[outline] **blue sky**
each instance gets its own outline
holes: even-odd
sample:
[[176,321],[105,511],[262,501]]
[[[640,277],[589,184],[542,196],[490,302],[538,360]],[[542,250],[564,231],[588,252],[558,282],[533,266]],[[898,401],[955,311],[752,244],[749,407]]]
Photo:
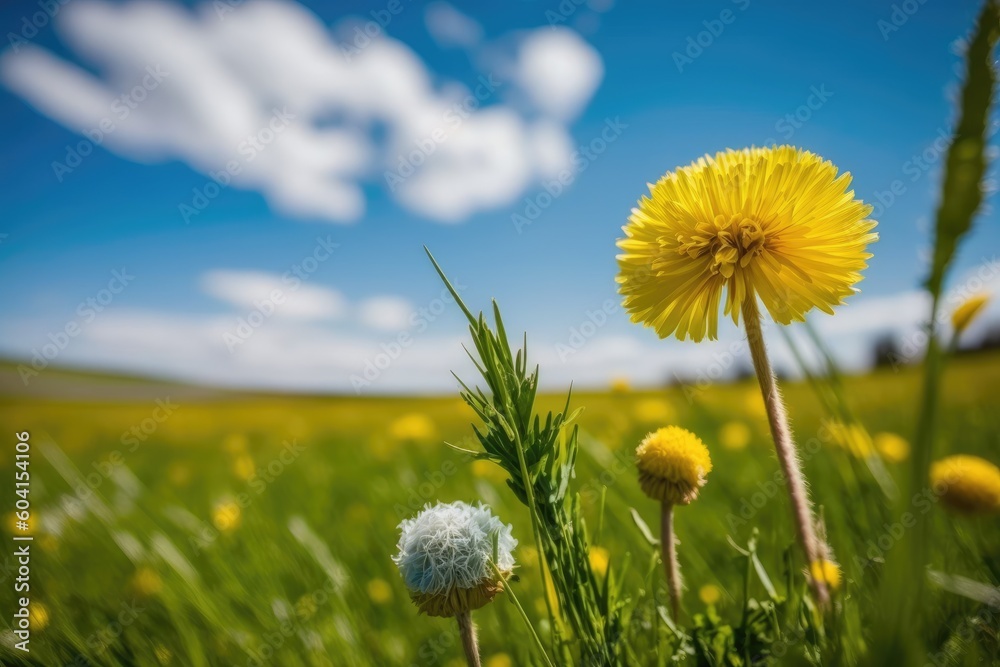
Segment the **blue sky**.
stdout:
[[[0,325],[0,354],[28,360],[72,321],[81,329],[46,363],[136,371],[226,385],[351,390],[351,380],[403,333],[411,343],[360,392],[449,389],[448,368],[464,368],[460,314],[447,304],[436,314],[441,288],[421,249],[428,245],[477,309],[498,298],[511,328],[528,331],[550,384],[602,384],[621,374],[640,384],[700,371],[739,336],[728,324],[716,346],[658,340],[616,310],[569,358],[557,350],[614,295],[615,239],[646,182],[705,153],[775,140],[803,146],[853,173],[855,194],[877,206],[880,237],[859,295],[826,328],[847,365],[863,366],[872,338],[887,331],[911,338],[923,314],[918,292],[941,169],[934,141],[951,126],[959,39],[966,35],[978,9],[974,2],[916,4],[913,15],[893,14],[893,2],[785,3],[779,8],[750,0],[689,3],[583,3],[554,28],[559,2],[421,4],[308,2],[298,6],[270,3],[151,5],[177,19],[174,26],[136,3],[68,1],[36,34],[6,50],[0,63],[0,156],[5,187],[0,191],[3,321]],[[435,178],[414,176],[400,195],[388,188],[384,173],[431,131],[413,108],[425,103],[431,116],[493,75],[498,83],[461,128],[496,161],[480,169],[477,153],[450,155],[457,139],[436,145]],[[231,156],[247,156],[218,138],[249,104],[268,123],[275,101],[291,105],[294,128],[263,147],[244,183],[223,189],[187,223],[181,210]],[[531,224],[518,229],[514,218],[545,194],[546,170],[603,133],[612,139]],[[986,211],[960,253],[953,275],[960,288],[993,257],[1000,240],[994,212]],[[142,81],[153,52],[169,75],[148,87],[129,118],[117,122],[112,99]],[[115,120],[116,128],[70,171],[55,166],[103,116]],[[239,344],[227,338],[274,288],[289,299]],[[99,294],[122,266],[135,276],[92,320],[80,315],[77,305]],[[298,285],[281,278],[317,249],[317,237],[339,247]],[[40,7],[20,1],[0,9],[5,34],[20,34]],[[258,62],[251,46],[263,24],[282,57]],[[193,44],[150,51],[162,24]],[[260,5],[290,21],[250,20]],[[311,61],[339,56],[350,61],[311,71]],[[355,41],[356,28],[377,33],[374,46]],[[336,190],[325,189],[330,168],[337,176]],[[209,64],[183,62],[197,50]],[[426,90],[407,92],[413,81],[426,79]],[[347,128],[338,136],[322,134],[327,127]],[[352,61],[343,49],[363,44]]]

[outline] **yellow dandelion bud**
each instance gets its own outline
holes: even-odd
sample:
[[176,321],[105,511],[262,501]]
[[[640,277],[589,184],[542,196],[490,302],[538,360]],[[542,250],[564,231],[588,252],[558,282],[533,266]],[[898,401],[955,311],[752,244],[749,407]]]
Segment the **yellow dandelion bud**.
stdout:
[[367,592],[371,600],[377,604],[384,604],[388,602],[392,599],[392,590],[389,584],[384,579],[377,578],[369,581],[366,586]]
[[1000,510],[1000,468],[988,461],[976,456],[966,455],[954,455],[935,462],[930,468],[930,478],[934,493],[940,496],[943,502],[954,510],[965,513],[988,513]]
[[685,429],[675,426],[667,426],[647,435],[636,450],[640,486],[646,495],[656,500],[673,505],[686,505],[696,498],[700,489],[705,483],[707,474],[713,467],[708,449],[698,437]]
[[602,577],[606,575],[610,560],[610,553],[606,548],[598,546],[592,546],[589,551],[589,562],[592,571]]
[[811,562],[810,573],[813,578],[824,583],[831,590],[838,590],[841,584],[841,571],[839,565],[831,561],[823,559]]
[[751,430],[744,422],[732,421],[725,424],[720,428],[719,435],[719,441],[724,448],[731,450],[740,450],[746,448],[751,439]]
[[222,501],[213,508],[212,515],[212,522],[219,531],[224,533],[232,531],[239,527],[241,520],[241,509],[234,501]]
[[982,293],[971,296],[962,303],[952,312],[951,319],[952,325],[956,336],[960,335],[982,311],[990,299],[990,295],[986,293]]
[[149,567],[141,567],[134,573],[131,583],[133,590],[140,596],[146,597],[155,595],[162,590],[162,581],[156,571]]
[[892,463],[898,463],[907,459],[910,452],[910,446],[907,440],[894,433],[882,432],[875,435],[873,439],[874,445],[876,449],[883,458]]
[[32,629],[38,631],[45,629],[49,622],[49,614],[45,605],[39,602],[32,601],[30,605],[29,618]]
[[722,597],[722,592],[720,588],[713,584],[706,584],[700,588],[698,594],[701,601],[707,605],[716,605]]
[[836,166],[813,153],[789,146],[724,151],[666,173],[634,207],[619,244],[619,289],[632,320],[654,328],[662,339],[672,335],[680,339],[717,339],[719,312],[725,290],[724,313],[738,323],[744,301],[759,298],[775,321],[784,324],[803,319],[813,307],[829,313],[853,293],[870,256],[865,247],[877,240],[876,223],[867,219],[873,208],[854,198],[849,173],[839,174]]

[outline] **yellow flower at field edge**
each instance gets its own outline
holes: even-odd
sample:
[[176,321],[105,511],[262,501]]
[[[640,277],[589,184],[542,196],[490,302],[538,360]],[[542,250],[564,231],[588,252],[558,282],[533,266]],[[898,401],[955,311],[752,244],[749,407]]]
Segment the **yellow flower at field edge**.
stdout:
[[256,466],[252,457],[247,454],[242,454],[237,456],[233,463],[233,473],[239,478],[246,481],[253,477],[256,471]]
[[636,449],[640,485],[644,493],[652,499],[675,505],[686,505],[696,498],[701,487],[705,484],[706,476],[713,468],[708,449],[698,437],[689,431],[676,426],[667,426],[647,435]]
[[876,449],[883,458],[892,463],[898,463],[907,459],[910,452],[910,445],[908,441],[897,434],[888,432],[881,432],[876,434],[873,438],[874,445]]
[[392,590],[389,584],[384,580],[376,577],[368,582],[366,588],[368,594],[371,600],[377,604],[384,604],[392,599]]
[[671,420],[674,416],[674,410],[668,402],[662,399],[647,398],[638,401],[633,409],[633,415],[639,422],[646,423],[663,423]]
[[956,307],[951,316],[952,325],[956,336],[961,334],[978,315],[983,310],[990,299],[990,295],[986,293],[980,293],[970,297]]
[[842,577],[839,565],[831,561],[823,559],[813,562],[810,567],[810,574],[813,578],[825,583],[830,590],[836,590],[840,588]]
[[612,378],[610,385],[611,393],[621,394],[628,393],[631,389],[631,385],[627,377],[621,376],[617,376]]
[[223,447],[226,452],[232,454],[239,454],[246,451],[248,444],[248,439],[246,435],[242,433],[231,433],[224,438],[223,443]]
[[606,548],[599,546],[591,546],[589,552],[589,562],[591,570],[602,577],[606,575],[610,560],[610,553]]
[[752,436],[750,428],[744,422],[734,421],[730,421],[723,425],[719,431],[719,442],[725,448],[731,450],[740,450],[746,448],[750,441]]
[[867,219],[873,208],[854,198],[849,172],[839,175],[835,165],[812,153],[790,146],[722,151],[665,174],[634,207],[619,244],[619,290],[632,320],[654,328],[662,339],[674,334],[679,339],[716,339],[720,305],[725,288],[724,312],[738,324],[743,301],[760,297],[772,318],[783,325],[803,318],[813,307],[829,313],[853,293],[870,256],[865,247],[879,238],[872,231],[877,223]]
[[390,436],[397,440],[404,441],[429,441],[435,439],[437,433],[437,429],[433,421],[425,414],[416,412],[403,415],[394,420],[389,427]]
[[979,457],[970,455],[953,455],[933,463],[930,470],[930,479],[934,493],[940,496],[945,504],[957,511],[970,514],[995,512],[1000,509],[1000,468],[988,461]]
[[863,459],[873,454],[874,446],[871,436],[863,426],[856,422],[846,424],[838,420],[824,420],[823,425],[831,443],[847,451],[857,458]]
[[706,584],[700,588],[698,594],[701,601],[707,605],[714,605],[719,602],[722,596],[722,593],[718,586],[711,584]]

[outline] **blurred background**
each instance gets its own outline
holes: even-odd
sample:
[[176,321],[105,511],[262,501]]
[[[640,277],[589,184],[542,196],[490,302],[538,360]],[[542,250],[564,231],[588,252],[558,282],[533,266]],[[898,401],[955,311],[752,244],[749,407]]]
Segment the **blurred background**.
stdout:
[[[404,1],[381,3],[205,2],[6,3],[1,17],[11,36],[0,61],[3,179],[1,354],[36,371],[51,367],[106,370],[224,387],[373,394],[451,391],[449,369],[466,370],[461,313],[449,303],[420,246],[428,245],[476,307],[497,297],[514,329],[530,331],[545,387],[605,386],[615,377],[651,387],[695,375],[739,338],[735,326],[723,327],[719,343],[696,346],[657,340],[654,333],[628,324],[615,299],[615,238],[645,186],[669,169],[726,148],[789,142],[814,151],[853,174],[855,194],[874,205],[881,236],[859,294],[833,318],[815,318],[845,368],[866,370],[880,341],[893,340],[909,358],[924,346],[917,328],[929,305],[920,290],[963,45],[977,3],[921,4],[913,16],[884,3],[850,2],[826,9],[731,2],[616,5],[609,0],[516,3],[499,8]],[[950,302],[997,285],[995,212],[988,209],[957,260]],[[965,345],[997,344],[997,302],[966,336]],[[45,384],[45,373],[14,378],[4,369],[6,392],[32,391]],[[789,356],[776,348],[779,368],[792,373]]]
[[[464,350],[468,326],[424,254],[428,246],[473,311],[499,300],[512,340],[527,332],[531,362],[541,364],[542,409],[560,409],[571,381],[584,411],[577,485],[593,537],[592,570],[633,559],[622,575],[637,604],[635,632],[660,627],[649,572],[657,551],[628,519],[630,507],[654,526],[657,512],[637,489],[631,453],[644,433],[668,422],[701,433],[718,463],[697,507],[678,519],[691,610],[712,607],[734,624],[741,614],[744,570],[724,536],[742,545],[758,530],[761,561],[781,588],[793,539],[785,499],[762,486],[778,469],[742,335],[727,321],[718,341],[695,344],[667,340],[628,322],[615,292],[616,241],[633,205],[664,172],[725,148],[790,143],[816,152],[852,174],[855,194],[874,206],[880,239],[858,293],[833,316],[812,315],[815,338],[802,326],[766,330],[800,443],[816,443],[804,461],[817,499],[857,499],[858,506],[823,506],[829,537],[856,592],[874,575],[864,560],[888,515],[885,502],[910,451],[930,303],[922,287],[965,46],[979,3],[850,1],[827,5],[729,0],[665,3],[600,0],[533,0],[491,5],[473,2],[212,0],[20,0],[0,7],[5,40],[0,56],[0,304],[0,421],[6,434],[29,430],[32,440],[33,622],[36,654],[14,653],[10,625],[0,625],[0,658],[15,665],[417,665],[462,664],[452,626],[417,616],[392,562],[399,522],[432,500],[483,500],[513,526],[526,575],[516,590],[543,637],[550,637],[527,513],[508,491],[501,469],[443,446],[478,447],[452,371],[471,384],[479,379]],[[1000,424],[994,390],[1000,377],[1000,299],[993,298],[964,333],[943,393],[941,427],[964,451],[995,454]],[[942,303],[942,335],[951,338],[950,312],[967,297],[1000,289],[996,213],[988,199],[955,262]],[[528,660],[519,617],[505,601],[479,613],[485,665],[503,667]],[[948,562],[974,570],[1000,546],[985,523],[956,529],[942,519]],[[837,380],[835,410],[802,376],[819,368]],[[855,595],[842,626],[860,637],[866,621]],[[13,495],[0,498],[4,534],[16,533]],[[0,454],[3,483],[14,473],[13,441]],[[0,582],[9,590],[13,562],[0,556]],[[965,613],[960,602],[947,601],[939,613]],[[828,373],[823,344],[844,376]]]

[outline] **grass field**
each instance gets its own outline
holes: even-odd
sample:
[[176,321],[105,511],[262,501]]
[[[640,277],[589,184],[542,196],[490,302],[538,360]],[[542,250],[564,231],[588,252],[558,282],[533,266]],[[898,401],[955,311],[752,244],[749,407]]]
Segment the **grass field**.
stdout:
[[[546,643],[549,633],[528,515],[506,486],[501,469],[488,461],[474,461],[442,444],[446,440],[472,449],[473,413],[456,397],[419,399],[272,397],[177,398],[166,391],[159,399],[97,402],[7,398],[0,403],[0,423],[8,441],[0,459],[4,533],[13,533],[13,433],[30,431],[34,548],[30,583],[34,620],[29,663],[10,650],[10,630],[3,639],[3,664],[62,665],[462,665],[458,635],[451,620],[417,616],[392,560],[400,521],[429,501],[482,500],[515,529],[520,578],[512,588]],[[809,480],[845,578],[823,637],[801,636],[792,631],[805,587],[782,487],[772,481],[777,468],[758,391],[751,381],[689,390],[632,391],[625,387],[573,396],[583,430],[576,480],[593,545],[590,562],[600,578],[611,561],[633,612],[626,629],[626,645],[647,664],[667,664],[672,636],[656,610],[666,603],[657,551],[632,520],[630,507],[655,528],[659,509],[638,489],[632,453],[645,432],[671,422],[702,435],[716,464],[698,501],[678,511],[677,526],[685,585],[685,617],[706,644],[734,644],[748,665],[763,650],[739,630],[756,610],[746,604],[747,559],[725,538],[744,548],[756,532],[758,557],[775,590],[772,598],[757,576],[750,577],[749,596],[774,602],[770,652],[785,662],[851,663],[859,657],[882,621],[872,590],[904,528],[865,466],[823,423],[824,410],[807,384],[791,384],[785,389]],[[946,372],[937,453],[973,453],[995,460],[1000,440],[1000,355],[959,356]],[[933,591],[927,664],[988,665],[997,655],[996,615],[983,616],[984,604],[954,592],[965,580],[950,580]],[[930,495],[912,511],[932,513],[935,534],[932,569],[994,586],[1000,578],[1000,538],[995,519],[954,518]],[[844,393],[869,433],[894,432],[910,440],[921,379],[918,368],[845,379]],[[530,646],[520,619],[505,595],[476,614],[485,666],[529,664]],[[3,628],[10,628],[15,571],[10,547],[2,555]],[[879,459],[897,477],[900,452],[889,449]],[[542,409],[561,408],[562,395],[539,399]]]

